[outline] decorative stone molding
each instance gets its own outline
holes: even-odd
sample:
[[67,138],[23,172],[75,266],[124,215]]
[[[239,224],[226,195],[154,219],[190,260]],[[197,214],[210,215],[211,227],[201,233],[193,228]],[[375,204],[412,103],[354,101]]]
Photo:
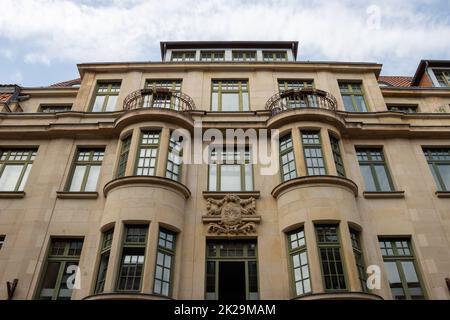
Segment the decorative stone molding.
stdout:
[[209,234],[233,236],[255,234],[256,232],[256,226],[260,221],[261,217],[256,215],[256,202],[255,198],[251,197],[247,199],[242,199],[238,196],[229,194],[224,196],[220,201],[212,198],[207,198],[207,215],[203,217],[203,222],[208,223],[207,230]]
[[380,192],[372,192],[365,191],[363,194],[364,198],[369,199],[395,199],[404,198],[405,196],[405,191],[400,191]]

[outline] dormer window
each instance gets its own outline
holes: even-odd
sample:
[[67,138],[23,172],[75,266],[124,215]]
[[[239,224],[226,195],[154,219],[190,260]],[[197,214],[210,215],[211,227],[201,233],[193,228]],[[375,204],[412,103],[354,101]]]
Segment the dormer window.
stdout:
[[256,55],[256,51],[233,51],[232,53],[232,57],[233,61],[245,62],[250,61],[255,61],[257,60]]
[[279,62],[283,61],[287,61],[287,52],[285,51],[263,51],[263,61],[275,61]]
[[195,61],[195,57],[196,53],[195,51],[173,51],[171,57],[171,61],[176,62],[180,62]]
[[201,61],[217,62],[226,60],[225,59],[225,52],[223,51],[202,51],[201,54]]
[[435,75],[440,87],[450,87],[450,70],[434,70]]

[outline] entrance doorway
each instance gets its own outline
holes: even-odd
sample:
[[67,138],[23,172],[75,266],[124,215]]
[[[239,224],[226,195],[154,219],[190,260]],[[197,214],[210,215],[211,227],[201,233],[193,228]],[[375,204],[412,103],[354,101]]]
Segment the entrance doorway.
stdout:
[[222,241],[208,241],[207,246],[206,275],[206,299],[215,300],[258,300],[257,248],[256,241],[230,240]]

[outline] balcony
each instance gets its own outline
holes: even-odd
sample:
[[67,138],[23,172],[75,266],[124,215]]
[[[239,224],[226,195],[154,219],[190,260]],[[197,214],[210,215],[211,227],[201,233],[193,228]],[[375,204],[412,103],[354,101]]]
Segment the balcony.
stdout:
[[182,92],[165,88],[149,88],[135,91],[128,95],[124,100],[123,110],[127,111],[144,108],[164,109],[168,109],[183,112],[195,110],[195,104],[192,98]]
[[267,102],[265,108],[271,111],[272,115],[275,115],[288,110],[304,108],[312,108],[325,109],[333,111],[337,111],[337,101],[335,97],[326,91],[312,88],[305,88],[303,89],[293,89],[278,93],[271,97]]

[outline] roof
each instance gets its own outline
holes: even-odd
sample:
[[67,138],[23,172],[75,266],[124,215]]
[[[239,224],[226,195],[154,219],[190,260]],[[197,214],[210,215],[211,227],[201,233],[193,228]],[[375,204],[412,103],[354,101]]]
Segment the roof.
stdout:
[[450,67],[450,60],[421,60],[418,66],[415,74],[412,80],[411,86],[418,86],[423,76],[423,75],[428,67]]
[[378,81],[394,87],[410,87],[412,82],[413,78],[408,76],[379,76]]
[[298,41],[165,41],[161,42],[160,41],[161,55],[162,60],[164,60],[165,54],[168,49],[200,49],[223,48],[223,49],[230,48],[240,48],[247,49],[251,48],[266,49],[292,49],[295,60],[297,57]]
[[53,84],[48,87],[55,88],[63,88],[76,86],[81,84],[81,79],[79,78],[71,80],[70,80]]
[[13,93],[0,93],[0,103],[3,103],[7,104],[13,95]]

